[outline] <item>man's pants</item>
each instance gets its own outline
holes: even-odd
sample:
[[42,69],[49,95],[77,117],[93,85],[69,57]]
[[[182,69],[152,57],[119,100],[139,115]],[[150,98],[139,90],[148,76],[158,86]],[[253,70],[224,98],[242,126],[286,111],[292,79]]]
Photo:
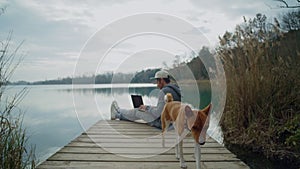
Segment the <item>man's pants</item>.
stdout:
[[117,114],[116,118],[119,118],[120,120],[133,121],[142,119],[143,120],[149,124],[151,126],[156,127],[161,129],[161,124],[160,117],[158,118],[154,117],[151,113],[145,111],[141,111],[137,108],[133,109],[120,109],[118,110],[119,114]]

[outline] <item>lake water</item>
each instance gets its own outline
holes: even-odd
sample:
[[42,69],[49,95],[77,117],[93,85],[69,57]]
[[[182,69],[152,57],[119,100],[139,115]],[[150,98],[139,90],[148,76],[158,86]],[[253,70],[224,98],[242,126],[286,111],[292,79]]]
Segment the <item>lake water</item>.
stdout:
[[[19,91],[25,87],[28,88],[28,93],[23,100],[18,106],[21,110],[25,112],[23,123],[29,137],[29,144],[36,145],[36,156],[40,162],[46,159],[62,147],[78,136],[95,123],[100,120],[108,120],[110,117],[110,105],[113,100],[117,100],[121,108],[132,108],[130,94],[138,94],[143,95],[144,103],[148,105],[156,105],[157,101],[157,94],[159,90],[156,88],[154,84],[106,84],[108,85],[103,84],[99,85],[76,85],[73,89],[72,85],[52,85],[30,86],[9,86],[7,92],[9,96]],[[199,97],[199,94],[192,92],[185,96],[185,101],[198,108],[202,108],[210,102],[210,89],[204,89],[199,86],[200,100],[200,106],[196,98]],[[217,133],[218,137],[221,138],[221,133]]]

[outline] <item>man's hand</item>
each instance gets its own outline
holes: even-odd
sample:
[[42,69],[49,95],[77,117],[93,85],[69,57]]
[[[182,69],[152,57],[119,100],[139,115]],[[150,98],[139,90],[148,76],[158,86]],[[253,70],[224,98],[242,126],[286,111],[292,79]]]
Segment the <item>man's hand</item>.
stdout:
[[146,107],[148,107],[144,105],[140,105],[139,110],[144,111],[146,111]]

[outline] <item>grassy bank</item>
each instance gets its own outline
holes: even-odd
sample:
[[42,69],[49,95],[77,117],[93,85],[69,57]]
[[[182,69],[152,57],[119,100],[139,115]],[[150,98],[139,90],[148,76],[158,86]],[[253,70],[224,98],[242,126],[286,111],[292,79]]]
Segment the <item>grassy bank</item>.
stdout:
[[227,82],[227,98],[226,105],[221,124],[224,135],[225,144],[229,145],[237,145],[250,151],[260,153],[269,159],[281,163],[286,164],[288,168],[299,167],[300,163],[300,83],[299,75],[300,73],[300,30],[289,30],[283,33],[278,25],[272,24],[271,28],[262,15],[258,15],[252,20],[246,21],[244,24],[237,26],[235,32],[227,32],[220,40],[220,46],[218,53],[224,64]]
[[18,106],[18,104],[23,98],[26,93],[26,89],[25,89],[14,95],[7,95],[7,84],[10,78],[17,67],[21,60],[17,57],[17,52],[20,46],[19,45],[16,49],[10,50],[11,38],[11,33],[6,40],[0,41],[1,45],[0,52],[0,169],[26,169],[35,167],[35,159],[34,148],[28,147],[27,143],[27,139],[26,131],[22,125],[22,117],[23,113]]
[[35,168],[35,159],[34,148],[32,147],[27,147],[27,140],[26,131],[23,127],[21,118],[22,119],[20,115],[14,116],[16,115],[12,115],[10,111],[6,111],[6,112],[0,114],[0,152],[1,150],[0,156],[1,160],[0,161],[0,168],[7,169],[11,168],[16,169]]

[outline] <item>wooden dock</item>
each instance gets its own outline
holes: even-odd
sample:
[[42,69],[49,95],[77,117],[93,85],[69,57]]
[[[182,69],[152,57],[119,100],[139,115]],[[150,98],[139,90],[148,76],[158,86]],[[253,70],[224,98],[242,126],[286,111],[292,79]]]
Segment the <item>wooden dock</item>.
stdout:
[[[175,146],[175,133],[171,130],[166,137],[166,148],[162,148],[161,137],[161,131],[147,125],[123,121],[99,121],[88,130],[72,141],[38,166],[39,169],[50,168],[82,168],[87,169],[98,168],[121,169],[121,168],[140,169],[176,169],[176,168],[180,169],[179,162],[175,157],[174,144]],[[249,167],[241,161],[232,153],[212,139],[208,139],[205,145],[201,147],[201,168],[216,168],[245,169]],[[190,136],[184,139],[183,150],[186,163],[188,168],[195,168],[195,160],[193,155],[194,149],[193,139]]]

